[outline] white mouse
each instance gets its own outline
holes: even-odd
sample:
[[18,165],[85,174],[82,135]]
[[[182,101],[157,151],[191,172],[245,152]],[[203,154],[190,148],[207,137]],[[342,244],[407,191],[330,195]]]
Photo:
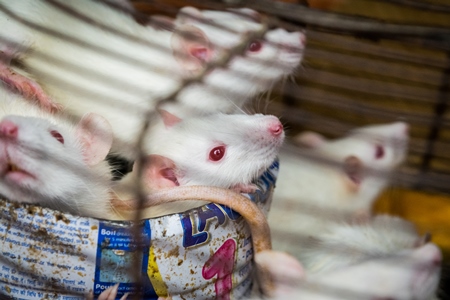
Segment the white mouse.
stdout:
[[107,121],[99,115],[89,114],[83,117],[78,124],[74,125],[63,117],[46,113],[33,106],[24,100],[14,95],[2,94],[0,104],[0,194],[11,201],[30,203],[78,215],[103,218],[110,217],[110,191],[111,171],[106,162],[105,158],[110,149],[112,142],[112,131]]
[[[129,157],[147,112],[153,110],[156,100],[167,96],[178,88],[181,81],[201,72],[207,63],[216,59],[220,49],[215,43],[228,40],[227,49],[241,42],[244,33],[262,29],[263,25],[250,18],[234,16],[229,12],[217,12],[214,22],[225,24],[239,31],[231,35],[223,33],[212,36],[208,27],[180,17],[177,21],[176,31],[158,30],[150,26],[141,26],[130,16],[96,1],[83,1],[81,6],[79,2],[55,1],[55,6],[49,1],[35,1],[31,0],[13,1],[2,0],[0,4],[4,13],[0,15],[0,24],[9,30],[3,33],[4,37],[15,42],[1,44],[5,63],[0,69],[0,78],[19,89],[31,91],[26,95],[35,95],[44,106],[54,108],[56,102],[79,117],[88,112],[102,114],[112,124],[115,137],[113,149],[117,152]],[[267,39],[282,43],[280,47],[274,48],[273,44],[257,41],[250,43],[246,58],[239,56],[234,58],[227,68],[213,70],[208,73],[203,84],[196,84],[185,90],[178,96],[179,104],[168,103],[166,108],[181,116],[191,114],[218,112],[228,113],[238,110],[246,100],[258,93],[267,89],[268,77],[273,81],[292,72],[302,59],[305,37],[302,32],[288,33],[282,30],[273,30],[266,33]],[[27,21],[71,37],[72,42],[36,30],[15,20],[16,15]],[[109,32],[65,12],[58,6],[66,7],[111,28],[115,31]],[[283,58],[283,71],[248,61],[255,57],[276,63]],[[265,77],[263,84],[246,80],[251,72],[253,76],[261,75]],[[27,72],[17,68],[12,69],[7,62],[12,59],[20,62]],[[196,35],[196,40],[189,40],[184,34]],[[234,73],[242,70],[246,71],[243,78]],[[44,59],[41,54],[45,54],[51,61]],[[213,92],[209,86],[220,89]],[[18,80],[16,76],[24,75]],[[294,45],[295,51],[289,45]]]
[[327,140],[323,137],[314,133],[305,133],[299,137],[309,148],[300,153],[282,151],[280,155],[280,170],[276,188],[274,192],[274,200],[269,220],[273,231],[281,234],[274,234],[274,248],[286,250],[294,244],[285,242],[286,238],[282,233],[295,235],[300,246],[303,239],[325,230],[336,222],[354,220],[362,221],[370,216],[373,203],[382,190],[389,184],[391,176],[395,170],[404,160],[407,152],[408,132],[408,125],[402,122],[398,122],[390,124],[366,126],[352,131],[344,137],[333,140]]
[[419,236],[415,227],[412,223],[400,218],[386,215],[378,215],[364,223],[356,224],[344,223],[336,224],[325,232],[316,235],[308,239],[308,241],[299,256],[302,263],[309,272],[321,274],[328,271],[337,269],[363,261],[373,257],[394,254],[406,249],[414,249],[429,241],[429,235]]
[[[235,115],[217,114],[181,119],[166,111],[161,111],[160,118],[157,127],[147,138],[145,152],[151,154],[147,156],[147,163],[144,167],[142,182],[148,193],[178,186],[187,186],[198,185],[220,187],[246,193],[255,192],[256,186],[251,182],[256,179],[273,163],[284,140],[284,131],[281,122],[274,116],[257,114],[253,115],[239,114]],[[137,180],[136,164],[134,170],[118,183],[119,186],[128,186]],[[176,207],[179,212],[206,203],[202,201],[198,203],[185,203]],[[129,198],[129,193],[118,192],[120,198],[125,200]],[[157,212],[153,207],[153,213]]]
[[383,299],[409,300],[413,299],[422,300],[432,300],[437,299],[436,294],[439,278],[442,255],[438,247],[431,243],[429,243],[417,248],[404,250],[384,256],[376,256],[361,263],[337,270],[319,275],[312,276],[304,283],[299,285],[299,289],[290,295],[291,299],[353,299],[366,299],[370,300]]
[[[293,73],[301,61],[307,38],[303,32],[289,32],[281,28],[276,28],[267,32],[262,39],[254,39],[248,43],[245,55],[235,56],[225,68],[217,68],[204,79],[204,84],[196,84],[183,89],[179,99],[188,106],[190,99],[194,98],[201,103],[201,110],[212,112],[239,112],[241,107],[252,97],[271,88],[278,79]],[[177,30],[181,32],[186,31],[202,36],[202,45],[190,45],[176,36],[172,40],[173,47],[188,47],[190,55],[196,55],[205,61],[215,60],[228,52],[242,41],[243,34],[260,30],[262,16],[256,11],[246,8],[223,11],[201,10],[191,7],[185,7],[180,10],[175,21]],[[184,62],[182,58],[175,55],[182,65],[187,65],[186,69],[190,68],[192,63]]]
[[417,233],[413,224],[400,218],[384,215],[378,215],[367,224],[345,224],[335,225],[329,232],[311,240],[307,247],[301,249],[297,256],[301,257],[301,263],[286,255],[260,255],[259,263],[272,270],[277,286],[275,299],[400,299],[414,299],[427,300],[436,299],[436,291],[439,283],[442,258],[441,250],[434,244],[428,242],[429,236],[420,237]]
[[[432,243],[428,243],[417,248],[400,251],[383,256],[376,256],[359,263],[343,268],[321,274],[307,275],[305,279],[292,278],[279,283],[276,296],[268,299],[305,299],[320,300],[343,299],[373,300],[384,299],[409,300],[432,300],[437,299],[436,292],[439,280],[440,267],[442,260],[442,255],[438,247]],[[274,260],[271,264],[275,267],[281,263]]]

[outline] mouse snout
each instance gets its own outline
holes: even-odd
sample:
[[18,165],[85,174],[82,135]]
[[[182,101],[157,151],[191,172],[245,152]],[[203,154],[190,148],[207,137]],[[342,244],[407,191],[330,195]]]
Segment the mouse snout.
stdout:
[[277,120],[270,123],[268,128],[270,133],[274,136],[278,136],[282,134],[283,130],[283,126],[279,120]]
[[305,46],[307,41],[306,35],[303,32],[299,32],[299,35],[300,45]]
[[410,128],[409,124],[408,124],[404,122],[400,122],[399,121],[398,126],[399,133],[404,135],[407,136],[409,135]]
[[405,126],[403,130],[405,135],[408,136],[409,136],[410,132],[410,126],[407,124],[405,124]]
[[430,266],[440,266],[442,262],[443,258],[442,253],[438,247],[434,244],[432,243],[428,243],[423,246],[419,248],[416,254],[416,256],[421,258],[421,259],[426,261]]
[[12,121],[6,120],[4,120],[0,122],[0,135],[4,137],[12,138],[16,138],[18,134],[18,126],[14,123]]
[[437,249],[435,249],[432,253],[431,259],[431,263],[435,266],[440,266],[442,264],[443,258],[441,251],[440,251]]
[[404,136],[406,137],[409,136],[410,129],[410,125],[408,123],[402,122],[397,122],[391,125],[394,133],[395,131],[397,135]]

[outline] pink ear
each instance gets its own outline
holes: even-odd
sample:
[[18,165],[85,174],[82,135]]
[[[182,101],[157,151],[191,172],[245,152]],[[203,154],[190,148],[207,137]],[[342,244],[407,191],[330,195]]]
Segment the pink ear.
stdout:
[[320,134],[314,132],[308,131],[306,131],[294,137],[294,142],[297,144],[308,147],[309,148],[315,148],[319,147],[325,143],[327,141],[325,137]]
[[158,112],[161,117],[166,128],[169,128],[182,121],[182,119],[167,111],[162,109],[159,109]]
[[202,30],[192,25],[182,25],[177,27],[177,29],[173,34],[171,40],[171,45],[174,57],[186,74],[191,75],[198,73],[203,69],[205,64],[209,62],[212,58],[212,46],[209,41],[209,40]]
[[81,143],[83,148],[84,161],[88,165],[94,165],[105,159],[111,148],[113,141],[113,133],[112,128],[108,121],[100,115],[93,113],[85,114],[76,127],[76,136]]
[[180,185],[176,176],[176,167],[173,161],[163,156],[157,155],[150,155],[147,157],[147,161],[144,168],[143,177],[145,186],[151,190],[157,190],[167,188],[171,188]]
[[344,171],[347,176],[347,178],[351,181],[352,187],[352,188],[357,189],[360,185],[363,179],[364,174],[364,166],[361,160],[355,156],[348,156],[344,161]]

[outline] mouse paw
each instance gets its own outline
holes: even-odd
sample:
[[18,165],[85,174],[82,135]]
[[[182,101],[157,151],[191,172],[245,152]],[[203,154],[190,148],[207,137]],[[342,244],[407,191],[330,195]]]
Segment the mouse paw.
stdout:
[[[105,290],[99,295],[98,300],[115,300],[117,295],[119,284],[120,283],[118,283],[113,286],[111,286]],[[126,300],[128,297],[128,293],[126,293],[119,299],[122,300]],[[85,299],[89,300],[93,299],[93,295],[92,293]]]
[[52,101],[48,95],[44,91],[38,83],[31,79],[17,73],[12,70],[8,67],[0,63],[0,80],[4,82],[12,91],[17,92],[23,96],[27,99],[36,101],[39,106],[45,110],[53,113],[61,110],[62,106],[59,104]]
[[254,184],[245,184],[242,183],[238,184],[231,188],[236,192],[241,193],[253,193],[259,188]]

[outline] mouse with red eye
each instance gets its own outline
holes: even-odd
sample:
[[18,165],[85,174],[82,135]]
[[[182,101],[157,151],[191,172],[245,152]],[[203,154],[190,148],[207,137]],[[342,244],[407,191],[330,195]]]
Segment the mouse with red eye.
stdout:
[[[179,186],[187,186],[200,185],[224,188],[246,193],[254,192],[257,188],[252,182],[260,176],[269,168],[276,158],[284,139],[284,131],[281,123],[276,116],[258,114],[252,115],[236,114],[238,115],[215,114],[199,117],[186,118],[182,119],[166,111],[160,111],[160,120],[146,137],[144,152],[149,153],[144,169],[142,180],[147,192]],[[135,165],[132,173],[128,174],[117,184],[123,186],[136,181],[136,174],[137,166]],[[199,206],[205,202],[196,205],[190,202],[182,209],[178,205],[177,210],[182,211]],[[119,199],[127,199],[126,195],[119,195]]]
[[[245,52],[234,56],[225,68],[217,68],[207,74],[202,83],[191,85],[183,90],[179,98],[182,102],[186,99],[197,99],[203,111],[215,112],[236,113],[252,97],[271,88],[276,81],[293,73],[302,61],[307,38],[303,31],[289,32],[281,28],[276,28],[267,31],[263,36],[249,41]],[[173,49],[186,49],[190,61],[185,61],[186,53],[180,55],[174,54],[180,65],[185,66],[184,70],[201,70],[203,65],[215,61],[235,47],[241,44],[248,34],[263,30],[262,15],[252,9],[244,8],[225,11],[199,10],[193,7],[184,7],[179,12],[175,21],[176,27],[176,32],[194,34],[200,42],[190,42],[185,39],[182,34],[174,34],[171,43]],[[193,57],[197,58],[197,68],[192,68]]]
[[[358,128],[349,132],[345,137],[329,140],[319,134],[311,132],[306,132],[296,137],[295,141],[306,147],[302,152],[297,153],[288,149],[282,150],[280,154],[280,170],[276,188],[274,192],[274,200],[269,219],[273,230],[287,231],[307,237],[326,229],[337,222],[346,221],[354,221],[363,222],[370,217],[373,203],[378,195],[390,184],[392,176],[397,167],[405,160],[409,135],[409,125],[400,121],[392,124],[374,125]],[[274,233],[274,245],[282,248],[290,246]]]
[[[132,153],[147,111],[155,109],[157,101],[170,95],[180,87],[180,83],[198,75],[235,47],[246,41],[247,34],[264,30],[259,13],[250,9],[240,9],[233,11],[201,11],[191,7],[182,8],[175,21],[164,17],[165,29],[139,24],[128,14],[108,6],[102,1],[66,1],[62,0],[48,1],[25,0],[21,1],[1,0],[0,25],[3,29],[4,41],[0,41],[0,78],[10,89],[23,95],[51,111],[62,109],[80,118],[89,111],[105,116],[113,128],[114,136],[113,152],[129,160],[134,160]],[[161,104],[165,109],[182,117],[214,113],[234,113],[241,110],[243,105],[259,93],[271,88],[273,82],[292,73],[302,59],[305,46],[305,35],[301,32],[288,32],[280,29],[267,32],[265,36],[248,44],[246,52],[231,58],[227,66],[208,71],[202,81],[190,85],[177,94],[176,100]],[[114,0],[109,2],[119,4],[125,1]],[[216,26],[226,26],[222,30]]]
[[51,115],[38,109],[24,100],[13,94],[1,94],[0,109],[0,194],[10,201],[30,203],[78,215],[103,218],[110,217],[110,198],[109,191],[111,176],[110,169],[105,159],[112,145],[112,129],[104,118],[95,114],[86,114],[76,125],[59,115]]

